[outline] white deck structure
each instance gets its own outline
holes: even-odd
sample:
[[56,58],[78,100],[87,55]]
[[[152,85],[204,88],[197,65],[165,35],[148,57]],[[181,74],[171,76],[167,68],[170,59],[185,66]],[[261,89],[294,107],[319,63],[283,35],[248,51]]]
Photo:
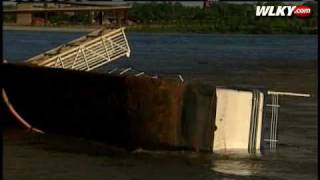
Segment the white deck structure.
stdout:
[[260,149],[260,145],[263,116],[263,112],[264,96],[262,92],[256,91],[247,91],[221,88],[217,88],[216,92],[217,97],[216,122],[217,130],[214,132],[213,149],[214,152],[225,152],[229,150],[248,150],[249,153],[257,153]]

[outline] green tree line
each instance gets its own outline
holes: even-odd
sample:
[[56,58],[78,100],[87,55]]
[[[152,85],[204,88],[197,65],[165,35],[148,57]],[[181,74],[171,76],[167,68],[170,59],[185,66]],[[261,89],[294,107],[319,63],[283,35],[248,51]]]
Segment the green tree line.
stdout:
[[[169,3],[171,2],[158,3],[152,2],[154,3],[135,3],[129,11],[129,20],[135,22],[127,27],[132,31],[185,32],[210,32],[233,33],[317,33],[317,6],[318,6],[317,2],[306,2],[305,5],[311,6],[313,12],[312,16],[307,18],[291,17],[255,17],[255,5],[286,5],[280,2],[273,2],[253,4],[244,4],[216,3],[211,7],[204,9],[201,7],[193,7],[183,6],[179,3]],[[64,14],[58,14],[53,16],[49,16],[50,23],[54,25],[73,24],[81,24],[83,25],[90,24],[90,19],[88,13],[77,13],[71,16]],[[16,19],[12,16],[3,16],[4,22],[10,22]]]
[[[214,4],[211,8],[203,9],[200,7],[187,7],[183,6],[179,3],[161,3],[139,4],[134,4],[132,8],[129,12],[129,18],[137,23],[137,29],[146,29],[152,31],[166,31],[164,30],[173,31],[202,32],[237,32],[260,33],[317,33],[317,3],[308,2],[306,5],[312,6],[313,14],[312,16],[307,18],[289,17],[255,17],[255,5],[251,4],[240,4],[218,3]],[[264,3],[263,5],[285,5],[280,2],[276,3]],[[256,5],[262,5],[262,3],[260,3]]]

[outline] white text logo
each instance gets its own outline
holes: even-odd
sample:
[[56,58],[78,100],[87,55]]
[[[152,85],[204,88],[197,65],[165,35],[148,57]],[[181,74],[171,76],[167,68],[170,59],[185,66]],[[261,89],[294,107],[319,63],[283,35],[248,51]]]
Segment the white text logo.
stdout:
[[292,16],[293,14],[299,17],[306,17],[311,15],[311,8],[308,6],[256,6],[256,16]]

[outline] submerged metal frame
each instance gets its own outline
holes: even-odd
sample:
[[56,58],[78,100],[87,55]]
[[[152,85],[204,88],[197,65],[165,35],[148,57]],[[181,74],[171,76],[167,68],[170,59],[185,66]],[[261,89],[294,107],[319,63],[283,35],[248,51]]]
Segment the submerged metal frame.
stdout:
[[278,125],[279,110],[280,108],[279,100],[279,96],[290,96],[305,97],[309,97],[312,95],[308,94],[298,93],[286,92],[268,91],[267,94],[271,96],[271,104],[266,104],[266,106],[271,107],[271,113],[270,126],[270,130],[269,139],[264,139],[265,142],[269,142],[269,147],[271,152],[275,152],[277,148],[277,144],[279,140],[278,137],[277,133]]

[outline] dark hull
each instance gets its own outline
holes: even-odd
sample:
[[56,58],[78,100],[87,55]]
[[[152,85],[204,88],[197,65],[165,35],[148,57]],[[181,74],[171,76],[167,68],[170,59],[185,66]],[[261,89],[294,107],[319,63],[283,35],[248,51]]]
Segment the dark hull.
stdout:
[[186,149],[212,151],[216,99],[215,94],[215,88],[207,86],[182,83],[175,81],[162,80],[145,77],[117,76],[59,69],[44,68],[22,65],[2,64],[0,71],[2,79],[0,84],[5,90],[12,104],[20,115],[33,126],[46,132],[76,136],[96,140],[110,144],[132,149],[140,147],[151,149]]

